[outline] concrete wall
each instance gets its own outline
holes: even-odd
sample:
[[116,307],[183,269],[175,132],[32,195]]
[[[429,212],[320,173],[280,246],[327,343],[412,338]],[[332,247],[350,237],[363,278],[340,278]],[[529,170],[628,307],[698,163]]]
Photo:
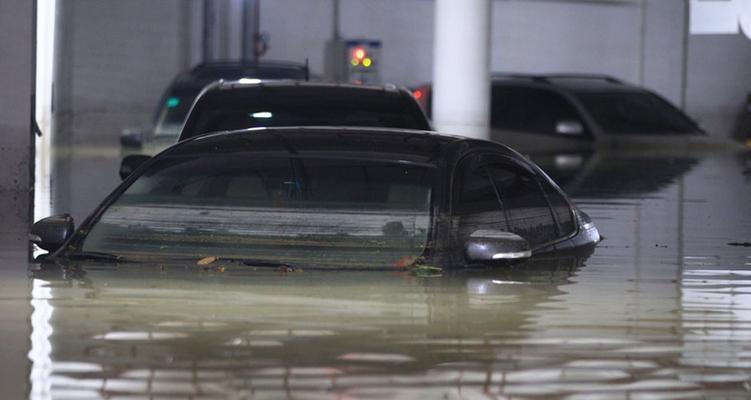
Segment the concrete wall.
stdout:
[[492,65],[494,71],[530,72],[535,73],[570,71],[611,74],[632,81],[636,79],[639,62],[639,36],[641,19],[639,3],[632,2],[612,4],[561,2],[518,2],[496,1],[493,8]]
[[731,35],[693,36],[689,42],[687,72],[687,112],[698,119],[701,125],[713,134],[718,135],[730,134],[735,127],[736,121],[745,103],[746,97],[751,90],[751,41],[741,34]]
[[131,0],[127,1],[69,0],[58,3],[57,63],[54,106],[55,130],[58,145],[89,146],[117,144],[121,128],[146,125],[162,92],[177,72],[186,67],[200,56],[191,40],[196,41],[191,34],[194,10],[200,3],[177,0]]

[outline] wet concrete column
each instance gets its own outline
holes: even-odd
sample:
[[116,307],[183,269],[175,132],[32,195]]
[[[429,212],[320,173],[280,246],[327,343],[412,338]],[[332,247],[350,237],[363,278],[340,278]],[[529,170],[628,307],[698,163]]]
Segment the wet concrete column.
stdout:
[[29,0],[0,0],[0,171],[0,265],[0,385],[0,397],[10,399],[27,398],[29,389],[29,371],[30,365],[28,357],[30,339],[29,318],[31,312],[29,282],[26,276],[28,248],[27,239],[30,211],[32,151],[31,121],[32,115],[34,2]]
[[490,42],[490,0],[436,0],[435,14],[434,54],[432,107],[434,126],[440,131],[485,139],[489,139],[490,101],[490,74],[489,70]]
[[32,153],[32,136],[31,129],[33,74],[33,2],[28,0],[0,0],[0,89],[0,157],[0,253],[7,255],[6,251],[25,251],[30,205]]

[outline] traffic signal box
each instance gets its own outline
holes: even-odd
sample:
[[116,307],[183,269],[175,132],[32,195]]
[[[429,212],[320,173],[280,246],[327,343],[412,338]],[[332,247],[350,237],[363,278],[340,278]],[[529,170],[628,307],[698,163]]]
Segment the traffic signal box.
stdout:
[[367,39],[352,39],[343,41],[343,49],[342,53],[345,65],[343,69],[344,74],[341,80],[352,83],[366,83],[375,84],[380,83],[379,65],[380,63],[381,43],[379,40]]

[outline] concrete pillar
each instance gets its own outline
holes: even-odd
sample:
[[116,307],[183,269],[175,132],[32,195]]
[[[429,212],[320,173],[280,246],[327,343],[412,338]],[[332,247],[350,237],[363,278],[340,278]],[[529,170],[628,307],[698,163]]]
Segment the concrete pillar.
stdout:
[[[31,172],[33,164],[31,123],[32,119],[33,69],[34,52],[33,37],[34,5],[32,1],[24,0],[0,0],[0,88],[0,165],[0,232],[1,237],[11,233],[17,241],[19,233],[22,242],[10,244],[13,249],[25,248],[30,212],[30,197],[32,186]],[[0,248],[8,243],[0,239]]]
[[[204,61],[219,60],[239,60],[246,56],[250,60],[252,56],[252,35],[255,28],[254,23],[256,19],[255,14],[256,8],[253,0],[204,0],[203,19],[203,31]],[[250,35],[250,41],[245,35]],[[246,54],[246,50],[251,52]]]
[[435,11],[435,20],[432,109],[434,125],[439,131],[484,139],[489,139],[490,101],[490,0],[436,0]]
[[258,49],[257,42],[260,38],[260,0],[243,0],[241,40],[240,46],[243,60],[257,62],[260,56]]
[[31,131],[34,59],[34,1],[24,0],[0,0],[0,168],[0,252],[3,256],[3,262],[0,266],[0,292],[3,298],[0,304],[0,351],[2,359],[0,363],[0,391],[3,398],[27,398],[29,394],[29,379],[30,363],[27,357],[30,341],[29,316],[31,312],[29,305],[30,293],[27,272],[28,243],[27,238],[31,206],[32,182],[31,173],[33,164]]

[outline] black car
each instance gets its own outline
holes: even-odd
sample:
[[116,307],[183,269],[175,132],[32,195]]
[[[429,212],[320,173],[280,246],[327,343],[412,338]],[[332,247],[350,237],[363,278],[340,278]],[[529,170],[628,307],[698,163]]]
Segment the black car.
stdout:
[[[492,77],[491,98],[491,138],[523,151],[578,150],[600,147],[620,148],[646,145],[655,146],[726,145],[722,140],[709,137],[700,126],[661,96],[647,89],[626,83],[613,77],[596,75],[570,74],[529,75],[524,74],[497,74]],[[431,95],[431,86],[425,85],[415,89],[413,93],[423,107],[430,113]]]
[[221,79],[231,80],[248,79],[292,79],[305,80],[311,77],[308,68],[305,64],[290,62],[268,61],[253,62],[249,61],[226,60],[205,62],[197,65],[190,69],[180,73],[167,88],[159,101],[154,114],[151,127],[146,130],[126,130],[121,137],[122,144],[128,146],[140,146],[157,142],[157,146],[174,143],[179,135],[189,111],[195,99],[206,85]]
[[208,86],[197,99],[180,134],[179,141],[210,132],[242,129],[256,127],[287,126],[364,126],[409,129],[430,130],[431,126],[426,116],[409,91],[394,85],[377,86],[282,80],[273,81],[251,80],[236,81],[220,81]]
[[221,259],[251,266],[302,267],[345,269],[419,268],[430,270],[508,262],[536,255],[592,247],[601,237],[588,216],[579,210],[543,171],[510,148],[491,142],[411,130],[343,127],[256,128],[205,135],[180,142],[141,165],[75,231],[70,216],[51,217],[36,223],[31,231],[34,243],[62,258],[90,258],[119,261],[188,261]]

